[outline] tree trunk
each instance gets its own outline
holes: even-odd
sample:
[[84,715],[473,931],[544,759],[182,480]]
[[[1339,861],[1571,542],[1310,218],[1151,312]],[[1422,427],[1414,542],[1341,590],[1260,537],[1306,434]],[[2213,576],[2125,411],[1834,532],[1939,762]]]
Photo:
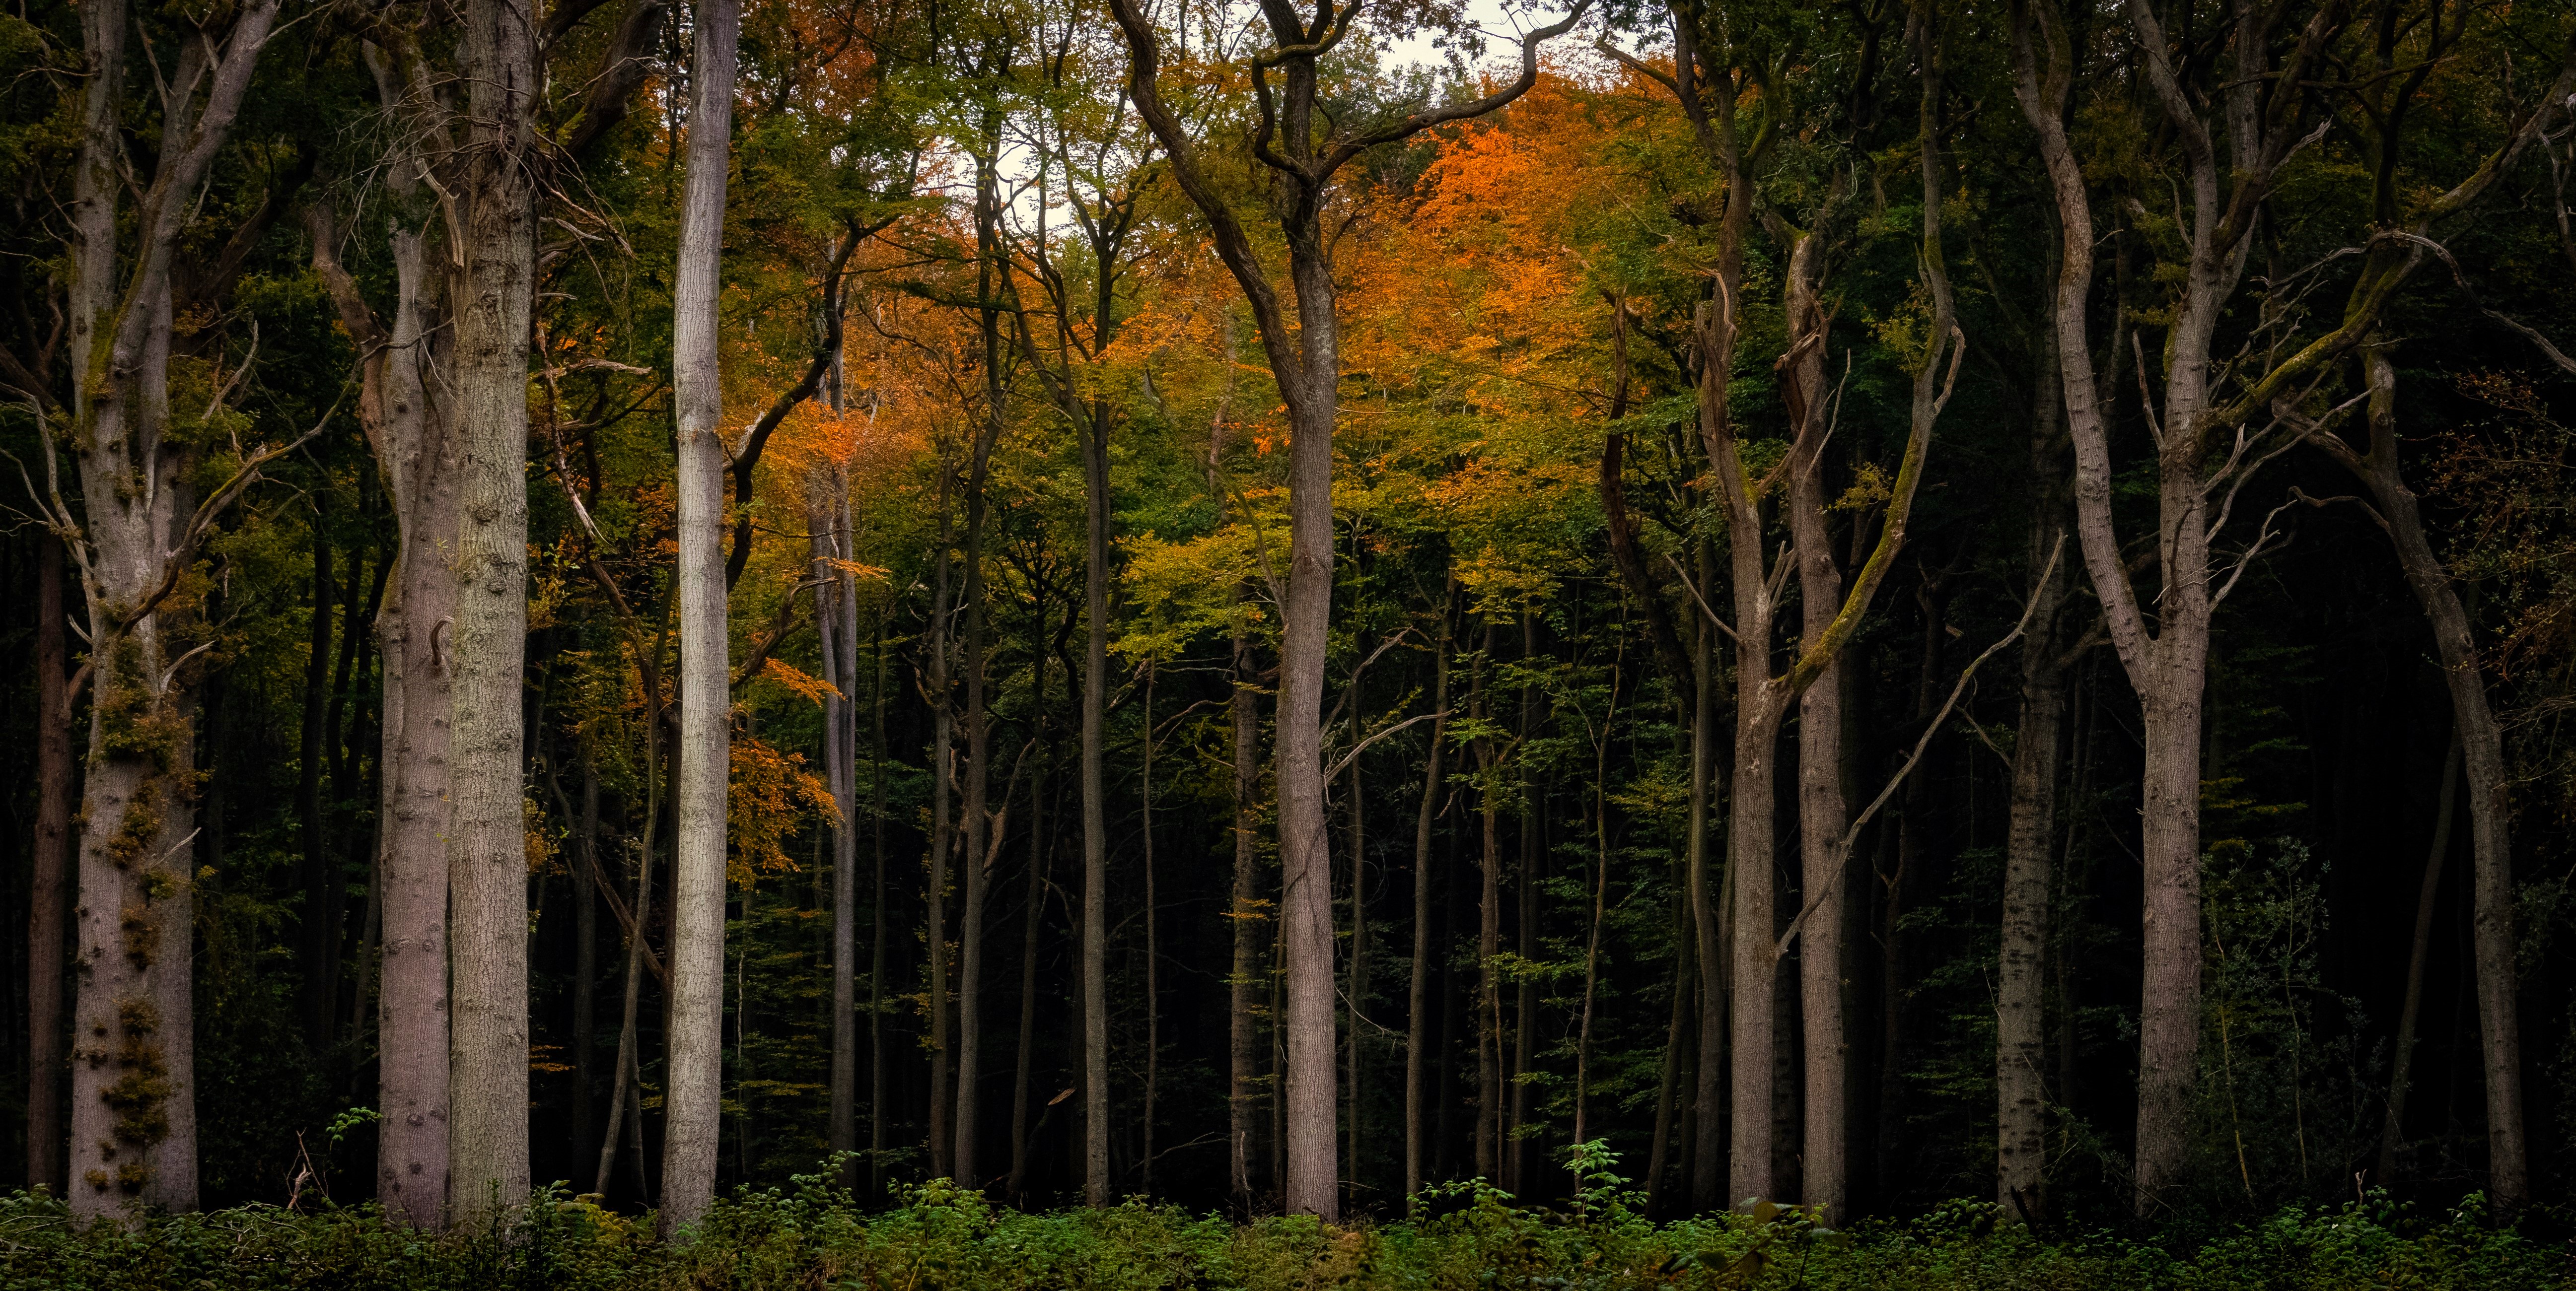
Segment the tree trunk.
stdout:
[[1405,1195],[1409,1203],[1424,1187],[1425,1081],[1433,948],[1433,826],[1439,807],[1444,746],[1447,739],[1452,606],[1456,594],[1453,574],[1443,593],[1438,634],[1434,644],[1433,728],[1425,757],[1423,789],[1416,820],[1412,915],[1413,927],[1408,1004],[1405,1091]]
[[882,1033],[886,972],[886,877],[884,828],[888,810],[885,769],[888,749],[885,715],[886,663],[883,635],[884,620],[881,612],[874,623],[872,707],[873,711],[872,822],[872,880],[869,1003],[869,1101],[868,1187],[870,1196],[882,1193],[886,1087],[886,1057]]
[[66,1131],[63,1092],[65,1070],[66,936],[71,926],[71,832],[76,793],[71,744],[74,698],[69,687],[66,607],[63,580],[64,550],[59,536],[44,531],[35,543],[37,593],[34,654],[37,700],[35,747],[38,780],[28,916],[28,1050],[27,1183],[64,1196]]
[[599,1131],[595,1116],[596,1057],[597,917],[599,898],[594,877],[603,872],[598,857],[599,819],[599,783],[590,745],[585,737],[580,750],[582,779],[580,828],[572,879],[576,918],[575,972],[572,985],[573,1075],[573,1161],[594,1154]]
[[675,836],[662,1228],[667,1234],[698,1223],[712,1204],[720,1146],[727,815],[731,711],[724,487],[731,456],[722,434],[722,394],[718,370],[719,295],[739,17],[738,0],[711,0],[697,12],[678,253],[674,272],[673,383],[678,426],[677,547],[680,647],[677,827]]
[[1139,1165],[1140,1191],[1151,1194],[1160,1043],[1159,947],[1152,816],[1154,731],[1153,708],[1155,674],[1152,659],[1145,660],[1146,675],[1141,722],[1143,732],[1139,788],[1139,827],[1143,876],[1143,910],[1145,941],[1146,1070],[1141,1113]]
[[[1524,973],[1516,986],[1513,1013],[1513,1034],[1504,1173],[1513,1192],[1525,1192],[1532,1186],[1526,1130],[1530,1087],[1525,1077],[1531,1074],[1536,1036],[1538,999],[1535,980]],[[1516,876],[1515,953],[1524,965],[1535,963],[1538,951],[1538,918],[1537,882],[1544,858],[1543,837],[1546,792],[1534,781],[1524,787],[1526,798],[1518,832],[1519,855]],[[1516,740],[1524,747],[1538,735],[1542,712],[1536,686],[1521,687]],[[1525,608],[1521,615],[1521,661],[1525,669],[1537,655],[1537,617]]]
[[[989,807],[991,740],[986,687],[988,627],[984,567],[990,459],[1003,427],[1005,392],[999,310],[987,305],[980,315],[986,407],[971,447],[967,484],[963,580],[966,768],[961,803],[963,894],[960,922],[956,1046],[957,1072],[952,1154],[954,1178],[971,1187],[982,1183],[977,1161],[978,1097],[983,1028],[981,1016],[985,910],[988,886],[987,832],[994,826]],[[981,300],[996,299],[992,270],[998,254],[1000,198],[991,162],[978,159],[978,244],[983,248]],[[987,117],[987,138],[998,132],[999,124]]]
[[[1030,1103],[1042,915],[1051,854],[1048,830],[1048,777],[1056,751],[1052,741],[1033,773],[1030,803],[1029,851],[1026,865],[1018,1024],[1014,1066],[1010,1163],[1006,1192],[1014,1204],[1025,1205],[1028,1165]],[[1045,737],[1048,663],[1043,651],[1033,651],[1031,713]],[[1033,589],[1032,621],[1040,626],[1046,623],[1046,599],[1041,585]]]
[[[50,521],[82,563],[91,641],[92,724],[79,834],[74,922],[77,995],[73,1045],[68,1177],[72,1214],[83,1219],[117,1216],[132,1201],[174,1210],[194,1210],[197,1198],[191,961],[195,864],[192,798],[193,710],[180,659],[166,655],[164,629],[185,602],[162,605],[201,537],[189,475],[195,454],[169,436],[168,370],[173,331],[173,266],[214,155],[224,145],[277,12],[276,0],[256,0],[235,12],[228,31],[185,46],[161,104],[162,147],[131,221],[120,220],[119,195],[130,187],[122,135],[129,13],[121,0],[100,0],[81,9],[85,63],[72,194],[68,351],[76,363],[70,444],[82,479],[86,532],[58,496],[49,499]],[[136,235],[120,247],[121,227]]]
[[[1727,1203],[1720,1189],[1727,1142],[1720,1128],[1728,1123],[1724,1104],[1735,919],[1733,909],[1734,874],[1731,862],[1724,862],[1723,895],[1712,891],[1709,861],[1711,818],[1718,793],[1716,737],[1718,672],[1713,629],[1704,623],[1693,636],[1692,719],[1690,723],[1690,780],[1685,847],[1685,884],[1698,978],[1696,985],[1699,1010],[1691,1108],[1695,1131],[1688,1159],[1690,1209],[1703,1212]],[[1699,583],[1709,587],[1715,565],[1704,543],[1699,553]],[[1741,811],[1740,804],[1730,803],[1729,811]]]
[[1363,1003],[1366,991],[1366,878],[1364,794],[1358,744],[1362,741],[1358,677],[1352,680],[1353,752],[1348,770],[1351,935],[1344,995],[1348,1014],[1346,1055],[1347,1069],[1344,1133],[1347,1142],[1343,1179],[1353,1188],[1359,1177],[1363,1142],[1361,1087],[1365,1020]]
[[[1668,1172],[1678,1142],[1681,1160],[1693,1160],[1688,1095],[1696,1089],[1694,1017],[1698,978],[1697,940],[1691,919],[1691,903],[1684,897],[1674,902],[1674,947],[1667,1029],[1646,1178],[1648,1215],[1660,1219],[1670,1216]],[[1687,871],[1675,865],[1676,877]]]
[[2420,1014],[2423,983],[2441,874],[2450,848],[2461,762],[2455,741],[2446,750],[2434,833],[2420,886],[2400,1018],[2394,1042],[2389,1098],[2377,1163],[2378,1183],[2384,1188],[2395,1181],[2398,1158],[2404,1146],[2404,1111],[2411,1085],[2412,1061]]
[[527,364],[535,243],[533,111],[537,22],[530,0],[471,0],[464,21],[467,147],[457,178],[461,229],[450,229],[464,266],[455,276],[454,424],[460,428],[459,533],[448,568],[456,586],[455,627],[450,636],[451,829],[448,848],[451,994],[449,1123],[452,1212],[462,1221],[516,1211],[529,1192],[525,837],[520,709],[526,624],[526,524]]
[[2062,457],[2065,440],[2057,421],[2058,380],[2045,337],[2030,451],[2037,491],[2027,544],[2028,560],[2042,570],[2028,594],[2037,601],[2024,642],[2019,717],[2012,768],[1996,991],[1998,1204],[2009,1215],[2040,1216],[2046,1159],[2045,996],[2043,961],[2048,941],[2060,745],[2070,660],[2061,657],[2057,618],[2071,588],[2070,569],[2052,559],[2065,535]]
[[[1239,627],[1232,639],[1229,705],[1233,737],[1233,818],[1232,959],[1229,976],[1229,1126],[1230,1182],[1238,1206],[1248,1210],[1257,1192],[1252,1165],[1254,1138],[1261,1098],[1259,1029],[1255,1011],[1263,985],[1263,925],[1268,922],[1260,896],[1260,858],[1256,835],[1260,791],[1258,681],[1247,636]],[[1249,599],[1249,589],[1237,586],[1237,605]]]
[[660,704],[649,702],[645,724],[645,823],[634,852],[637,864],[632,922],[626,926],[626,949],[619,1040],[612,1070],[612,1093],[593,1191],[604,1196],[612,1185],[614,1165],[619,1151],[618,1136],[630,1117],[634,1119],[633,1150],[641,1204],[649,1206],[652,1200],[643,1172],[639,1106],[635,1096],[641,980],[649,950],[646,939],[650,930],[653,858],[661,806]]
[[328,840],[323,809],[323,775],[325,762],[334,600],[332,550],[318,501],[328,493],[316,492],[317,508],[308,525],[312,558],[308,639],[298,754],[297,814],[303,852],[302,879],[304,902],[300,912],[298,956],[302,979],[301,993],[308,1050],[317,1056],[329,1046],[335,1010],[331,996],[339,935],[336,894],[342,885]]
[[[1592,1053],[1596,988],[1600,969],[1602,927],[1606,916],[1610,855],[1607,819],[1608,756],[1621,676],[1618,660],[1614,657],[1609,700],[1595,744],[1595,769],[1590,810],[1595,838],[1596,858],[1592,906],[1588,922],[1583,985],[1577,1039],[1572,1142],[1579,1146],[1589,1141],[1587,1114],[1590,1057]],[[1669,1115],[1669,1085],[1661,1114]],[[1660,1141],[1654,1155],[1660,1155]]]
[[[448,370],[452,332],[436,306],[443,277],[429,269],[423,233],[399,229],[391,237],[397,304],[383,353],[380,429],[371,428],[400,530],[390,597],[377,616],[382,692],[381,810],[377,854],[379,893],[379,1089],[378,1200],[395,1222],[432,1228],[444,1226],[448,1206],[449,1032],[447,949],[448,884],[445,849],[450,817],[452,641],[458,587],[442,563],[457,541],[461,443],[453,421],[430,403],[432,373]],[[344,320],[357,298],[351,288],[339,293]]]
[[[1498,1181],[1500,1177],[1504,1105],[1502,1084],[1501,1047],[1504,1042],[1497,963],[1501,947],[1500,825],[1496,783],[1500,759],[1490,736],[1480,739],[1475,748],[1480,778],[1480,843],[1477,958],[1476,1031],[1478,1042],[1478,1118],[1474,1142],[1474,1169],[1479,1179]],[[1490,620],[1485,625],[1482,648],[1470,681],[1470,713],[1480,724],[1487,719],[1486,680],[1491,665],[1495,634]]]
[[932,710],[932,834],[928,852],[924,943],[928,958],[926,977],[930,1070],[927,1153],[933,1178],[952,1177],[952,1039],[947,916],[950,859],[955,846],[952,818],[955,773],[952,685],[949,663],[949,623],[952,616],[951,557],[954,543],[949,494],[955,471],[943,445],[940,464],[938,545],[934,550],[933,602],[923,645],[927,656],[927,697]]
[[1290,567],[1281,612],[1280,686],[1275,739],[1282,877],[1280,933],[1286,979],[1285,1203],[1287,1211],[1333,1222],[1339,1218],[1336,1129],[1334,963],[1330,851],[1324,802],[1321,727],[1334,557],[1332,502],[1333,440],[1339,370],[1335,281],[1319,226],[1291,231],[1290,265],[1298,307],[1303,361],[1289,405],[1292,440],[1289,450]]
[[[1802,1201],[1824,1207],[1830,1223],[1847,1218],[1848,1054],[1842,1011],[1843,837],[1849,820],[1843,784],[1843,667],[1837,656],[1799,699],[1798,802],[1802,897],[1809,907],[1799,944],[1799,1014],[1803,1026],[1805,1119],[1800,1165]],[[1823,359],[1828,324],[1819,298],[1824,274],[1819,238],[1802,238],[1791,256],[1787,302],[1792,360],[1783,375],[1800,390],[1791,405],[1805,414],[1797,438],[1813,445],[1790,472],[1788,510],[1801,590],[1803,641],[1819,640],[1830,629],[1842,598],[1842,579],[1828,531],[1824,451],[1827,392]]]
[[2446,570],[2425,535],[2416,496],[2403,478],[2395,416],[2395,371],[2386,345],[2374,344],[2363,350],[2368,386],[2369,452],[2359,454],[2329,432],[2311,431],[2307,438],[2341,463],[2370,489],[2382,527],[2389,535],[2403,576],[2429,621],[2450,699],[2466,782],[2472,853],[2473,959],[2488,1123],[2490,1194],[2500,1204],[2518,1206],[2529,1199],[2516,1003],[2518,994],[2510,840],[2510,807],[2501,733],[2484,689],[2482,665],[2469,619]]
[[1083,888],[1080,937],[1081,1053],[1084,1199],[1088,1206],[1105,1207],[1110,1197],[1106,954],[1108,893],[1105,752],[1110,556],[1110,512],[1107,425],[1097,418],[1085,420],[1089,432],[1083,443],[1086,513],[1085,609],[1086,631],[1080,756],[1083,823]]
[[[836,1156],[857,1151],[855,1108],[857,1073],[856,924],[858,802],[856,780],[856,579],[845,567],[826,563],[816,574],[825,583],[817,620],[826,678],[834,689],[823,704],[826,775],[838,818],[832,829],[832,1056],[829,1080],[828,1149]],[[846,467],[835,466],[828,477],[830,492],[811,512],[817,561],[854,560],[855,535],[849,523],[849,491]],[[833,1169],[841,1187],[857,1188],[855,1159]]]

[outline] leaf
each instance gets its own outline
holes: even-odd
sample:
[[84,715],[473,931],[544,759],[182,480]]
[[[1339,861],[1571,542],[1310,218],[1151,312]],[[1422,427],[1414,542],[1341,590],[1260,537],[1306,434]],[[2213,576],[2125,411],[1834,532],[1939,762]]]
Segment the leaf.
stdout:
[[806,673],[772,656],[764,661],[763,675],[793,691],[819,707],[826,698],[844,698],[837,688],[830,683]]

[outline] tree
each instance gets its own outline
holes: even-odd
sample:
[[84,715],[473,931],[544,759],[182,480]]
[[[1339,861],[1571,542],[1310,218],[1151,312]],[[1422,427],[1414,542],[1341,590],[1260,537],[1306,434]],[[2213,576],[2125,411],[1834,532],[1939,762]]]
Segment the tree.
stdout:
[[673,904],[670,1062],[662,1222],[672,1232],[700,1221],[713,1199],[721,1106],[727,795],[732,702],[723,535],[725,474],[732,458],[722,432],[722,394],[718,371],[718,303],[739,22],[736,0],[709,0],[697,13],[685,179],[674,296],[674,388],[678,419],[678,580],[681,645],[679,766]]
[[189,572],[214,520],[286,446],[244,453],[229,480],[200,498],[190,479],[198,456],[189,428],[174,421],[170,394],[176,265],[182,238],[231,131],[278,13],[276,0],[262,0],[224,14],[216,25],[181,33],[182,52],[158,102],[163,145],[128,222],[119,212],[132,168],[124,142],[130,10],[111,0],[81,11],[84,61],[73,191],[70,326],[74,395],[64,436],[77,458],[84,509],[77,521],[47,460],[49,522],[79,568],[90,622],[92,722],[80,828],[74,950],[77,970],[70,1114],[70,1200],[78,1216],[114,1216],[129,1202],[186,1210],[197,1203],[191,960],[194,826],[191,821],[192,709],[183,675],[196,648],[183,648]]
[[[1283,613],[1276,747],[1282,867],[1281,934],[1287,980],[1286,1203],[1290,1212],[1338,1217],[1330,848],[1325,815],[1320,721],[1333,560],[1332,441],[1340,374],[1331,250],[1324,215],[1337,171],[1371,148],[1403,141],[1440,125],[1490,114],[1525,93],[1537,80],[1537,50],[1578,23],[1589,0],[1578,0],[1566,17],[1523,37],[1519,78],[1486,96],[1344,131],[1317,126],[1320,59],[1343,41],[1359,8],[1324,1],[1311,19],[1282,3],[1265,12],[1274,48],[1250,60],[1262,121],[1252,150],[1287,189],[1279,227],[1287,242],[1298,327],[1290,332],[1278,291],[1225,194],[1211,184],[1188,133],[1160,96],[1160,36],[1130,0],[1112,0],[1111,9],[1131,51],[1130,95],[1167,155],[1177,183],[1213,231],[1218,254],[1244,293],[1291,421],[1289,574],[1276,593]],[[1284,82],[1274,100],[1270,69],[1279,68]]]

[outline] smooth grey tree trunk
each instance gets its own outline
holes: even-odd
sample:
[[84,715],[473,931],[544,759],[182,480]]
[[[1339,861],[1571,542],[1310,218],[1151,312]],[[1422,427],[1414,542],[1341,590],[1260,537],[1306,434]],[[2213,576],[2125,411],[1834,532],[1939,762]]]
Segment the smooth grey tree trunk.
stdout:
[[[857,1081],[856,921],[858,801],[856,779],[856,577],[844,566],[829,563],[853,559],[847,470],[837,466],[813,483],[825,492],[809,507],[809,527],[823,591],[817,624],[827,680],[833,688],[824,703],[826,777],[838,818],[832,828],[832,1056],[829,1080],[828,1148],[835,1155],[857,1151],[855,1104]],[[857,1187],[856,1161],[835,1169],[842,1187]]]
[[[1238,1206],[1248,1209],[1258,1191],[1253,1167],[1255,1134],[1262,1099],[1257,1004],[1263,993],[1263,931],[1271,922],[1260,898],[1260,853],[1256,837],[1260,792],[1258,683],[1248,637],[1239,629],[1232,639],[1229,708],[1232,728],[1233,886],[1231,897],[1232,953],[1229,976],[1229,1120],[1230,1183]],[[1249,589],[1237,587],[1238,605],[1249,597]]]
[[[1048,831],[1049,777],[1057,749],[1047,723],[1048,665],[1044,653],[1033,657],[1030,710],[1039,729],[1037,738],[1048,739],[1048,748],[1033,771],[1030,798],[1029,849],[1025,868],[1017,1034],[1014,1059],[1010,1162],[1005,1191],[1014,1204],[1025,1204],[1030,1129],[1028,1122],[1035,1051],[1034,1039],[1038,983],[1037,969],[1052,841]],[[1040,626],[1047,622],[1047,603],[1042,584],[1032,588],[1031,619]]]
[[[1532,1185],[1529,1157],[1534,1148],[1527,1132],[1530,1086],[1526,1078],[1533,1068],[1539,1001],[1535,980],[1523,973],[1515,988],[1512,1029],[1513,1043],[1504,1170],[1508,1188],[1525,1193]],[[1519,855],[1515,871],[1515,953],[1524,962],[1537,962],[1539,910],[1537,884],[1543,860],[1544,806],[1548,789],[1534,779],[1523,786],[1524,802],[1517,837]],[[1543,712],[1536,685],[1521,686],[1516,741],[1524,747],[1539,735]],[[1525,607],[1520,615],[1521,663],[1526,670],[1538,654],[1536,615]]]
[[[1686,1159],[1690,1209],[1704,1211],[1726,1204],[1720,1181],[1727,1163],[1725,1085],[1727,1075],[1734,921],[1732,868],[1720,859],[1721,877],[1711,880],[1710,845],[1717,796],[1718,665],[1714,629],[1703,620],[1692,637],[1692,717],[1689,727],[1691,780],[1688,796],[1684,865],[1687,911],[1695,965],[1697,1010],[1690,1121],[1693,1127]],[[1704,542],[1698,552],[1699,584],[1709,586],[1716,565]]]
[[451,643],[449,899],[451,1213],[462,1222],[515,1212],[528,1194],[528,1024],[521,698],[526,627],[526,523],[527,367],[536,229],[534,176],[537,18],[530,0],[472,0],[464,14],[465,148],[454,176],[458,227],[449,231],[462,263],[448,297],[456,303],[453,383],[460,464],[458,540],[446,566],[457,587]]
[[2068,525],[2060,383],[2053,330],[2042,328],[2032,342],[2037,352],[2029,451],[2034,495],[2025,552],[2033,581],[2028,596],[2035,603],[2022,647],[2019,712],[2010,788],[1996,988],[1997,1201],[2007,1215],[2042,1215],[2048,1097],[2045,1074],[2046,980],[2043,969],[2048,942],[2060,751],[2071,659],[2062,656],[2058,620],[2072,588],[2071,567],[2050,557],[2061,548]]
[[[1803,1032],[1805,1117],[1801,1142],[1801,1200],[1824,1206],[1829,1223],[1847,1217],[1848,1047],[1843,1015],[1841,840],[1850,814],[1843,787],[1844,677],[1838,655],[1799,698],[1798,816],[1802,898],[1812,904],[1799,949],[1799,1015]],[[1792,360],[1783,375],[1802,392],[1791,404],[1806,416],[1799,438],[1814,445],[1789,472],[1788,511],[1801,594],[1802,640],[1818,640],[1832,625],[1844,589],[1827,520],[1824,442],[1829,432],[1824,351],[1829,323],[1820,299],[1825,269],[1819,237],[1801,237],[1790,259],[1786,304]]]
[[677,432],[677,583],[680,647],[678,773],[674,866],[662,1221],[666,1234],[698,1223],[712,1203],[720,1140],[727,820],[731,696],[725,555],[725,476],[731,460],[723,434],[718,342],[720,278],[739,20],[738,0],[708,0],[697,9],[678,251],[674,271],[673,366]]
[[928,1153],[933,1177],[951,1177],[953,1141],[951,1137],[953,1036],[950,988],[947,919],[951,856],[955,848],[953,805],[955,762],[949,625],[953,606],[952,580],[953,524],[949,503],[955,470],[942,444],[938,487],[939,541],[933,552],[933,600],[923,648],[927,656],[926,689],[932,712],[933,807],[925,906],[926,978],[929,1020],[930,1098],[928,1113]]
[[[1479,739],[1474,748],[1479,776],[1479,872],[1476,997],[1478,1119],[1474,1141],[1474,1168],[1478,1178],[1497,1182],[1501,1172],[1504,1106],[1501,1047],[1504,1042],[1497,963],[1501,947],[1500,823],[1497,784],[1501,754],[1490,735]],[[1481,649],[1470,679],[1470,713],[1480,725],[1489,720],[1485,683],[1491,667],[1495,635],[1491,621],[1485,622]]]
[[[988,611],[984,571],[991,456],[1003,430],[1007,409],[1006,358],[1000,309],[989,303],[979,311],[985,405],[972,442],[967,479],[963,582],[966,755],[961,808],[963,899],[960,914],[956,1049],[956,1103],[953,1124],[953,1176],[973,1187],[983,1183],[977,1156],[978,1096],[981,1081],[983,972],[986,958],[985,913],[991,863],[987,835],[996,822],[988,803],[991,779],[991,721],[987,698]],[[996,266],[1003,256],[1000,226],[1003,199],[992,159],[978,157],[976,219],[979,250],[979,299],[997,301]],[[985,139],[997,138],[1002,125],[990,109],[985,116]]]
[[[374,620],[381,660],[380,800],[376,858],[379,1112],[376,1198],[394,1221],[428,1229],[444,1225],[448,1206],[449,1050],[446,839],[450,816],[450,645],[458,587],[443,563],[456,544],[460,466],[446,382],[453,334],[440,311],[447,279],[428,264],[433,251],[428,230],[398,225],[389,238],[396,293],[390,325],[380,322],[336,257],[335,233],[319,218],[313,221],[316,269],[330,289],[346,330],[372,353],[362,370],[361,418],[383,475],[398,528],[388,595]],[[402,92],[386,59],[369,49],[389,109],[399,109]],[[396,202],[416,199],[418,183],[390,184]],[[397,181],[417,172],[404,152],[391,169]]]
[[1083,885],[1079,935],[1081,1016],[1082,1172],[1085,1204],[1106,1207],[1110,1196],[1106,950],[1108,890],[1105,748],[1110,560],[1110,491],[1106,422],[1089,417],[1083,442],[1086,516],[1084,679],[1082,691],[1080,766],[1083,830]]
[[1423,788],[1416,819],[1405,1087],[1405,1196],[1408,1201],[1421,1192],[1424,1182],[1424,1141],[1431,1000],[1433,897],[1433,829],[1443,785],[1442,760],[1447,739],[1452,611],[1455,595],[1454,574],[1444,589],[1434,647],[1433,728],[1425,756]]

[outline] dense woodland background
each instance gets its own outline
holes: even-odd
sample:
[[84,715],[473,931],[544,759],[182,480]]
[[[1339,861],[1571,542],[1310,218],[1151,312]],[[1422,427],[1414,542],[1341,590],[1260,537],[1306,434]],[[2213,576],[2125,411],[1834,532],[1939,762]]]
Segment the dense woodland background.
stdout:
[[[1633,5],[1519,16],[1544,42],[1433,2],[1335,10],[892,0],[33,3],[2,18],[0,334],[6,905],[6,1187],[43,1181],[92,1209],[377,1196],[418,1223],[548,1179],[635,1210],[813,1170],[839,1148],[858,1187],[949,1175],[1023,1206],[1147,1193],[1213,1209],[1395,1215],[1422,1184],[1481,1175],[1531,1197],[1567,1194],[1566,1147],[1603,1139],[1669,1216],[1758,1195],[1893,1216],[1970,1195],[2034,1216],[2227,1211],[2354,1195],[2566,1197],[2576,1160],[2576,900],[2570,900],[2576,457],[2569,416],[2576,29],[2563,5],[2430,0]],[[437,1158],[406,1200],[395,1151]]]

